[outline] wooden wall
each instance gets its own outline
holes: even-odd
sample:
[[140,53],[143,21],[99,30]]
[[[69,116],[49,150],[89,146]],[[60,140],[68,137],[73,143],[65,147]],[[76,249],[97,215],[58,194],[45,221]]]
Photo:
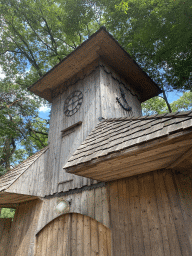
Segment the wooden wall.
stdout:
[[[70,157],[85,139],[87,136],[96,125],[99,121],[98,119],[101,115],[100,99],[99,76],[99,69],[97,69],[90,74],[90,75],[70,86],[64,91],[64,93],[53,100],[52,107],[50,124],[49,137],[49,152],[47,172],[46,181],[46,195],[52,194],[58,191],[66,191],[72,189],[77,188],[94,183],[96,183],[88,179],[69,174],[66,173],[63,169],[64,165]],[[83,102],[78,112],[68,118],[63,112],[65,100],[74,90],[80,90],[83,94]],[[82,125],[76,128],[71,134],[67,135],[62,138],[61,134],[61,130],[65,129],[80,121],[82,121]],[[61,183],[58,185],[59,181]]]
[[111,256],[111,230],[102,224],[91,218],[87,216],[75,213],[69,213],[58,217],[51,222],[47,225],[37,234],[36,247],[36,251],[35,256],[61,256],[65,255],[72,256]]
[[[101,105],[102,117],[105,118],[115,118],[124,117],[141,116],[142,114],[141,104],[138,98],[139,96],[135,93],[134,88],[131,87],[123,78],[118,75],[115,71],[105,64],[101,62],[100,73],[100,81],[101,101]],[[119,98],[121,103],[126,107],[125,103],[122,99],[120,88],[124,90],[126,101],[127,99],[128,105],[132,107],[132,111],[125,111],[119,104],[116,99],[117,96]]]
[[48,150],[40,156],[21,176],[5,191],[8,192],[21,194],[34,195],[42,197],[45,195],[45,188],[46,172],[47,160]]
[[125,255],[162,255],[183,256],[192,255],[192,183],[191,181],[192,175],[190,171],[178,174],[177,172],[169,170],[161,170],[112,182],[108,183],[109,199],[110,217],[113,240],[113,248],[114,256]]
[[34,200],[29,202],[23,203],[20,204],[16,211],[10,232],[10,237],[7,249],[6,256],[30,256],[34,255],[34,251],[35,237],[37,225],[38,220],[42,204],[40,200]]
[[[89,71],[87,75],[86,72],[77,79],[71,79],[67,87],[60,88],[62,94],[56,93],[57,97],[53,98],[49,134],[49,149],[36,160],[10,187],[7,192],[22,194],[41,196],[41,197],[59,192],[63,192],[82,187],[98,183],[96,180],[90,179],[67,173],[62,169],[70,157],[95,127],[101,117],[108,118],[115,117],[136,116],[141,114],[141,105],[138,99],[134,94],[134,90],[110,68],[101,61],[98,60],[97,63],[93,62],[93,66],[89,67]],[[73,116],[66,116],[64,113],[64,104],[67,97],[76,90],[83,92],[83,101],[79,110]],[[116,101],[116,97],[122,98],[119,88],[120,84],[124,91],[128,102],[133,109],[130,113],[126,112]],[[61,131],[79,122],[83,123],[77,127],[71,132],[63,136]],[[121,83],[122,81],[132,92],[126,90]]]
[[[112,233],[112,240],[113,256],[143,255],[186,256],[192,256],[192,174],[191,170],[180,171],[166,170],[157,171],[110,182],[104,187],[100,187],[90,190],[85,190],[75,194],[71,194],[63,196],[64,199],[71,200],[70,213],[79,213],[85,216],[88,216],[109,227]],[[35,234],[38,232],[55,218],[59,216],[55,210],[58,197],[54,197],[41,200],[36,200],[29,202],[20,204],[16,212],[15,217],[10,232],[10,239],[6,256],[34,256]]]
[[[10,237],[9,242],[5,256],[34,256],[35,241],[36,239],[35,235],[43,228],[55,218],[59,216],[59,215],[55,210],[57,203],[58,198],[56,197],[40,200],[35,200],[28,202],[20,204],[16,211],[13,223],[10,232]],[[99,187],[94,189],[82,191],[79,193],[64,196],[63,199],[71,200],[70,213],[79,213],[83,215],[94,219],[109,228],[109,211],[107,197],[107,192],[106,187]],[[3,233],[4,241],[6,238]]]
[[[121,82],[120,77],[108,67],[104,67],[102,62],[99,62],[89,75],[85,76],[74,84],[69,85],[62,94],[53,99],[50,124],[49,139],[49,150],[48,163],[46,171],[45,185],[46,195],[53,194],[56,192],[67,191],[71,189],[79,188],[84,186],[93,184],[98,182],[89,179],[66,173],[63,169],[63,167],[69,158],[86,138],[99,121],[98,118],[102,117],[107,118],[114,117],[136,116],[141,115],[141,105],[137,97],[132,95],[129,91],[124,90],[127,99],[134,111],[128,114],[116,101],[116,96],[121,97],[119,86]],[[69,117],[64,114],[64,104],[67,97],[76,90],[80,90],[83,94],[83,102],[78,112]],[[82,120],[82,125],[77,127],[72,133],[67,135],[62,138],[61,131],[73,125]],[[129,85],[127,85],[134,95],[133,87],[132,90]]]
[[12,221],[12,219],[8,218],[4,219],[0,219],[0,255],[2,256],[6,256],[6,252],[8,244],[10,238],[9,234],[10,236],[10,232]]
[[[63,196],[62,198],[67,200],[71,200],[70,211],[71,212],[80,213],[95,219],[106,226],[109,227],[109,211],[107,199],[107,192],[106,187],[100,187],[90,190],[86,190],[79,193]],[[58,216],[58,214],[55,210],[57,203],[58,198],[54,196],[54,198],[47,199],[43,199],[43,203],[41,212],[39,216],[38,226],[37,227],[37,232],[41,229],[48,223]]]

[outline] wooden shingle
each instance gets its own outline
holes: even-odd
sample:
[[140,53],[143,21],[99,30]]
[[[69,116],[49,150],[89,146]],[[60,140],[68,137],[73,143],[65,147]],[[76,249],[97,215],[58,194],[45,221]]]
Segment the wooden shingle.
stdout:
[[[113,165],[114,168],[110,168],[110,156],[113,160],[113,154],[120,155],[125,151],[128,150],[134,154],[135,147],[142,145],[147,149],[150,142],[158,143],[158,139],[171,138],[170,134],[176,134],[182,138],[184,130],[188,133],[192,134],[192,113],[190,110],[189,112],[175,113],[133,118],[123,118],[107,119],[100,122],[87,138],[70,158],[64,168],[67,172],[103,181],[106,181],[117,178],[118,171],[114,171],[115,166]],[[162,153],[154,159],[157,162],[146,165],[147,169],[149,165],[155,168],[165,167],[174,156],[176,157],[178,153],[176,148],[172,148],[168,149],[173,153],[168,152],[164,153],[164,151],[159,149]],[[97,172],[101,174],[95,174],[93,170],[89,173],[89,168],[95,169],[99,170],[99,163],[102,163],[105,162],[105,168],[109,175],[105,178],[102,174],[102,169]],[[178,147],[182,147],[181,152],[185,153],[185,146],[183,146],[182,142],[179,142]],[[185,139],[186,150],[190,145],[190,136],[188,141]],[[107,169],[113,169],[113,172]],[[146,160],[148,158],[146,152]],[[163,158],[161,160],[161,154]],[[172,157],[168,156],[171,154]],[[135,160],[137,163],[137,158]]]

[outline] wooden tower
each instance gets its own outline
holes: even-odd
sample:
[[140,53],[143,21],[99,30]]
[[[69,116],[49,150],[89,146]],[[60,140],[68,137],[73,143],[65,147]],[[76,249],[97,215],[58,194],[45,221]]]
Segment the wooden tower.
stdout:
[[3,232],[0,236],[0,255],[7,256],[57,255],[84,256],[101,255],[105,256],[134,255],[192,255],[191,188],[191,172],[192,167],[191,154],[192,126],[192,116],[191,112],[141,117],[141,103],[146,100],[158,95],[161,91],[157,85],[153,82],[105,29],[101,28],[78,48],[31,86],[29,90],[52,103],[49,137],[49,145],[0,178],[0,207],[16,207],[16,213],[12,224],[9,220],[0,219],[0,228]]

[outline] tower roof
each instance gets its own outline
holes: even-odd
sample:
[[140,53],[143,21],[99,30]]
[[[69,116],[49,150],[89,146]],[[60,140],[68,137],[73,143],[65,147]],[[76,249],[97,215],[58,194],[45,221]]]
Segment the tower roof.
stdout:
[[109,65],[119,74],[124,77],[127,81],[138,93],[142,102],[151,98],[158,95],[161,91],[157,84],[148,76],[130,56],[119,44],[113,37],[112,35],[108,33],[104,27],[101,28],[66,57],[62,61],[56,65],[41,78],[31,86],[29,88],[30,91],[41,97],[46,99],[51,102],[52,100],[51,93],[55,88],[63,83],[85,68],[94,61],[99,58],[101,58]]

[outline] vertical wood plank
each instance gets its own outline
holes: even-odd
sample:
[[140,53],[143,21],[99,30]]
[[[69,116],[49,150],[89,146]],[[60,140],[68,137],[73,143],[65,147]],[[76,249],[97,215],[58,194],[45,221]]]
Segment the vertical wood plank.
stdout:
[[156,201],[156,196],[155,192],[154,185],[153,173],[148,173],[148,174],[142,176],[142,185],[144,189],[142,192],[143,192],[142,196],[146,198],[146,202],[148,219],[149,232],[151,249],[151,254],[154,255],[163,255],[164,253],[162,240],[161,229],[159,221],[159,217],[158,212]]
[[90,256],[91,250],[91,243],[90,238],[91,240],[91,234],[90,223],[91,221],[89,217],[85,216],[84,217],[84,254],[82,255],[86,256]]
[[63,254],[63,246],[62,241],[63,243],[64,227],[64,216],[63,216],[59,218],[58,219],[58,230],[57,247],[56,254],[54,255],[58,256],[62,256]]
[[53,225],[52,238],[52,255],[56,255],[57,254],[58,244],[57,246],[58,241],[58,237],[59,225],[59,218],[57,218],[53,221],[55,222],[51,225]]
[[126,248],[127,256],[130,255],[134,255],[133,249],[133,245],[132,228],[131,216],[130,209],[130,200],[129,185],[128,180],[123,180],[122,184],[122,188],[123,194],[125,198],[124,206],[125,218],[125,223],[126,241]]
[[99,243],[99,255],[103,256],[107,256],[107,252],[106,241],[106,228],[100,223],[98,223],[98,227]]
[[88,211],[88,207],[87,196],[87,191],[82,191],[81,202],[81,214],[86,215],[87,215]]
[[186,172],[186,171],[183,170],[183,172],[178,172],[176,171],[174,172],[174,176],[178,190],[179,195],[180,197],[184,220],[187,225],[186,224],[187,233],[189,237],[190,243],[192,246],[192,191],[191,189],[192,185],[191,178],[191,174],[190,170]]
[[102,210],[103,212],[102,205],[102,199],[101,188],[97,188],[96,190],[95,188],[95,218],[97,221],[102,223],[103,219],[103,217]]
[[[164,182],[159,178],[158,172],[157,171],[153,173],[154,179],[154,184],[156,192],[157,202],[158,210],[160,219],[162,236],[164,249],[164,254],[168,256],[171,255],[170,246],[169,244],[175,241],[173,240],[174,241],[169,240],[171,241],[168,240],[172,238],[168,236],[168,230],[166,229],[169,229],[169,233],[171,234],[171,230],[172,230],[170,223],[168,226],[166,223],[166,217],[168,210],[168,206],[166,210],[164,207],[164,203],[165,197],[162,194],[162,188],[160,184],[160,183]],[[171,222],[173,223],[171,216],[170,218]],[[161,197],[163,196],[163,198]],[[162,199],[164,198],[164,200]]]
[[83,242],[84,238],[84,224],[83,215],[79,214],[77,216],[77,251],[79,256],[83,256],[84,254]]
[[107,192],[106,187],[102,187],[101,190],[102,201],[103,217],[103,221],[102,223],[109,228],[110,227],[109,212],[109,205],[107,196]]
[[43,233],[41,233],[41,235],[40,233],[38,237],[37,235],[36,242],[36,246],[35,255],[42,255],[43,253],[42,254],[43,240]]
[[135,177],[130,177],[132,178],[128,179],[128,183],[130,196],[130,208],[132,227],[133,247],[134,255],[144,255],[144,246],[143,235],[141,225],[141,213],[139,197],[139,192],[137,176]]
[[115,182],[110,182],[109,187],[110,195],[109,195],[111,214],[110,219],[112,231],[112,237],[113,255],[121,255],[121,246],[120,233],[119,224],[119,220],[118,197],[119,197],[118,192],[118,188],[116,180]]
[[158,171],[158,177],[161,194],[163,206],[164,206],[165,219],[167,228],[167,232],[169,240],[170,252],[171,250],[171,255],[181,255],[180,247],[179,246],[179,242],[176,229],[174,222],[174,217],[172,213],[171,206],[170,202],[169,201],[168,193],[166,187],[164,179],[165,174],[166,175],[165,171],[162,175],[160,171]]
[[72,249],[71,247],[72,252],[72,256],[77,256],[77,214],[74,214],[73,212],[72,217],[72,232],[71,243]]
[[91,256],[95,256],[98,255],[99,249],[98,234],[98,225],[96,221],[92,219],[91,220]]
[[64,225],[63,240],[63,250],[62,254],[63,253],[62,255],[68,255],[69,247],[69,241],[70,237],[69,239],[70,222],[70,215],[68,214],[66,215],[65,216],[64,221]]
[[119,180],[117,181],[118,193],[118,201],[119,219],[119,226],[118,228],[120,229],[119,233],[121,244],[121,254],[122,256],[126,256],[127,254],[126,249],[126,245],[127,241],[126,240],[126,235],[127,235],[125,231],[125,210],[124,206],[125,196],[127,196],[123,194],[123,180]]
[[88,216],[94,219],[95,217],[95,190],[93,189],[94,190],[90,190],[87,192],[88,208]]
[[142,216],[141,218],[143,234],[144,244],[145,250],[145,254],[150,256],[152,255],[151,248],[150,234],[149,229],[148,217],[147,210],[147,199],[148,199],[145,194],[144,184],[143,177],[144,176],[140,176],[138,177],[140,197],[141,212]]
[[9,237],[12,222],[11,219],[0,219],[0,255],[2,256],[6,256],[6,254],[9,244],[8,244],[10,239],[10,235]]
[[169,198],[170,203],[173,216],[174,223],[177,231],[177,233],[179,240],[180,248],[183,256],[184,255],[192,255],[192,251],[191,246],[189,240],[188,234],[187,234],[185,225],[181,209],[181,203],[179,198],[178,193],[176,190],[171,172],[166,172],[165,176],[165,180],[166,188],[168,192]]

